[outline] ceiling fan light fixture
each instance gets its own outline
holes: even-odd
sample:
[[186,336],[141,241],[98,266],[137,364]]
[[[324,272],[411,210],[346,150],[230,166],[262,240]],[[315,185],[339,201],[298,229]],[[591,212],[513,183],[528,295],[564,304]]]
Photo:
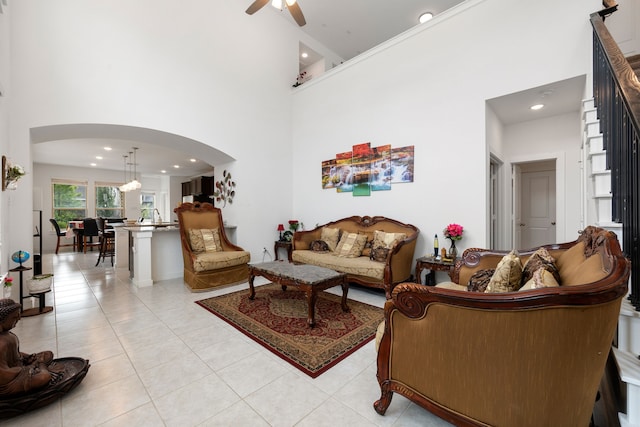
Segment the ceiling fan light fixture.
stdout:
[[271,3],[272,6],[277,9],[282,10],[282,0],[272,0]]
[[424,12],[426,13],[422,13],[419,17],[419,23],[423,23],[428,21],[432,19],[433,18],[433,14],[430,12]]

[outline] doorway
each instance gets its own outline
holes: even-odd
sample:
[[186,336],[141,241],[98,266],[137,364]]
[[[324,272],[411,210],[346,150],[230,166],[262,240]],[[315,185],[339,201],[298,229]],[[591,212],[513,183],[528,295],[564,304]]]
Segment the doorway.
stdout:
[[556,163],[554,159],[534,162],[513,164],[514,186],[514,226],[515,248],[536,248],[540,246],[557,240],[556,225],[557,212],[556,201]]

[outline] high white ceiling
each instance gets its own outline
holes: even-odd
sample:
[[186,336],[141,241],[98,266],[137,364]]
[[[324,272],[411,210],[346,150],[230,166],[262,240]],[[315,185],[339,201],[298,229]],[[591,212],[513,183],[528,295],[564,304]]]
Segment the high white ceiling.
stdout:
[[[298,0],[299,5],[305,17],[307,24],[301,29],[346,60],[350,59],[419,24],[418,18],[422,13],[430,12],[435,16],[456,5],[464,0]],[[269,5],[264,7],[281,14],[293,23],[290,13],[286,9],[281,12]],[[254,0],[245,0],[247,7]]]

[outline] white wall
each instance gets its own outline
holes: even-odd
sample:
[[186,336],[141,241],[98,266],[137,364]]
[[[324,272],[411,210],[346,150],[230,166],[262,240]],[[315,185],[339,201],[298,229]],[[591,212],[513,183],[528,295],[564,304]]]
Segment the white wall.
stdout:
[[[457,222],[465,226],[465,237],[459,242],[460,249],[485,246],[487,241],[486,213],[488,152],[486,145],[486,123],[485,100],[591,72],[591,30],[588,18],[590,13],[601,8],[600,1],[577,2],[488,0],[468,2],[407,33],[397,44],[376,49],[301,86],[294,94],[293,123],[293,171],[295,178],[293,189],[293,216],[309,224],[320,223],[347,215],[383,215],[416,225],[421,229],[416,256],[431,252],[433,233],[440,233],[448,223]],[[395,146],[415,145],[415,183],[392,186],[392,190],[357,198],[330,190],[322,190],[320,184],[320,162],[348,150],[352,145],[370,140],[373,146],[388,144]]]
[[[291,86],[298,72],[299,28],[267,9],[251,17],[243,12],[246,7],[234,2],[212,2],[208,0],[194,0],[179,4],[165,0],[110,1],[44,0],[12,1],[11,68],[17,77],[12,84],[17,99],[12,109],[10,137],[15,158],[30,165],[29,130],[35,127],[60,124],[99,123],[142,127],[180,135],[219,149],[238,160],[222,167],[233,172],[237,185],[235,202],[224,210],[225,219],[238,225],[236,240],[258,259],[262,248],[273,245],[276,225],[290,216],[292,202],[291,169],[279,165],[291,165]],[[12,218],[12,242],[26,240],[32,227],[16,213]],[[31,194],[16,192],[16,203],[30,210]],[[27,188],[32,184],[29,174],[24,181]],[[304,41],[318,52],[323,48]]]
[[[2,94],[0,97],[0,155],[10,156],[9,131],[9,105],[10,93],[9,88],[10,84],[9,63],[9,31],[10,27],[9,22],[9,13],[8,8],[2,7],[3,13],[0,13],[0,91]],[[9,194],[0,190],[0,274],[4,274],[10,268],[14,268],[9,263],[9,259],[8,238],[9,222],[7,221],[9,209]]]

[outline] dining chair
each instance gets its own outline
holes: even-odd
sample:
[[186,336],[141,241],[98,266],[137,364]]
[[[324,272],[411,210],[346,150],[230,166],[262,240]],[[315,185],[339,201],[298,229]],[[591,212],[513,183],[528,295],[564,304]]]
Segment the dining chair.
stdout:
[[103,263],[107,256],[110,256],[111,260],[111,267],[114,263],[115,247],[115,232],[112,227],[107,224],[111,223],[109,219],[98,217],[96,221],[98,228],[99,233],[100,251],[95,267],[99,265],[101,258]]
[[86,253],[87,251],[87,247],[99,247],[100,243],[99,239],[94,242],[93,237],[99,238],[99,232],[96,219],[92,218],[85,218],[83,221],[83,232],[82,236],[83,252]]
[[61,238],[66,238],[67,234],[66,230],[62,231],[58,223],[55,219],[51,218],[50,221],[56,231],[57,239],[55,254],[58,254],[59,248],[62,247],[71,247],[72,245],[74,252],[76,249],[76,239],[74,234],[72,243],[61,243]]

